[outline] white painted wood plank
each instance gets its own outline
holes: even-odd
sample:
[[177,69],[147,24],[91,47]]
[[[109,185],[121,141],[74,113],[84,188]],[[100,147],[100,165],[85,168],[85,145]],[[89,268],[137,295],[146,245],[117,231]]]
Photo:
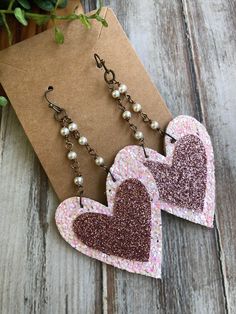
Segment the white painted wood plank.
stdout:
[[0,225],[0,250],[1,254],[0,289],[0,313],[8,313],[19,312],[23,313],[24,309],[24,292],[25,279],[27,276],[27,270],[26,266],[27,260],[27,210],[29,202],[29,191],[34,155],[28,144],[23,132],[16,118],[11,109],[5,108],[1,119],[0,168],[0,188],[1,192],[0,211],[1,216]]
[[197,82],[199,89],[202,106],[205,114],[205,120],[211,134],[215,152],[216,160],[217,192],[217,212],[216,216],[217,230],[219,241],[219,253],[222,263],[222,271],[224,275],[225,295],[227,299],[227,308],[230,313],[235,313],[236,309],[236,248],[235,244],[236,236],[236,213],[235,209],[236,197],[235,191],[236,189],[236,140],[235,136],[236,132],[236,125],[235,121],[236,115],[236,91],[235,87],[236,77],[236,40],[235,31],[236,27],[235,6],[235,2],[218,0],[208,2],[201,0],[196,2],[191,0],[186,0],[184,3],[184,9],[191,31],[191,44],[193,48],[196,71]]

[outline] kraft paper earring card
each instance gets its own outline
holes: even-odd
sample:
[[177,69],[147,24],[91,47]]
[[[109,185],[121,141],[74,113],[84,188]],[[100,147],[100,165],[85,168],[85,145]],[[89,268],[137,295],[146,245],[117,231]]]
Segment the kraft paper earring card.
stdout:
[[[136,143],[132,135],[124,125],[122,119],[117,112],[99,71],[97,71],[94,59],[94,53],[100,54],[112,64],[119,78],[128,85],[130,91],[135,91],[136,97],[143,105],[147,114],[152,113],[152,118],[157,118],[164,129],[172,118],[165,104],[131,45],[116,17],[111,9],[103,8],[102,13],[109,25],[106,29],[99,23],[93,22],[92,29],[88,30],[77,20],[60,26],[65,34],[65,43],[59,46],[54,42],[52,31],[48,30],[8,48],[0,52],[0,81],[28,137],[60,200],[62,200],[74,195],[73,175],[64,155],[58,152],[63,151],[64,143],[53,120],[48,112],[48,106],[43,97],[45,91],[51,84],[56,89],[52,101],[60,98],[60,103],[74,119],[80,121],[81,129],[87,134],[89,141],[94,147],[98,147],[101,154],[105,159],[108,165],[111,165],[117,152],[124,147]],[[80,153],[81,166],[84,170],[84,181],[86,196],[102,203],[105,199],[105,185],[106,175],[102,170],[94,176],[96,165],[88,159],[85,151]],[[146,146],[161,151],[163,145],[162,138],[155,136],[143,126],[140,120],[136,118],[135,123],[145,132]]]

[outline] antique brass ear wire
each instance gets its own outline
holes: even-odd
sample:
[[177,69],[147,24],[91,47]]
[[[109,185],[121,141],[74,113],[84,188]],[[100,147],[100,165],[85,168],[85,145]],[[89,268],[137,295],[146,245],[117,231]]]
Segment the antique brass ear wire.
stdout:
[[47,90],[45,91],[44,96],[48,103],[50,108],[52,108],[55,112],[59,113],[65,109],[61,108],[49,100],[48,96],[48,92],[49,93],[54,90],[53,86],[49,86]]
[[67,115],[68,116],[66,111],[65,109],[60,107],[54,103],[50,101],[50,99],[48,97],[48,93],[52,92],[54,90],[53,86],[49,86],[47,90],[45,91],[44,96],[46,100],[48,103],[48,107],[54,110],[55,111],[54,116],[55,119],[60,122],[64,117],[65,119]]
[[[105,80],[107,84],[114,84],[116,82],[115,75],[114,71],[110,69],[107,68],[105,64],[105,62],[104,60],[100,58],[98,54],[94,54],[94,59],[95,57],[96,64],[98,68],[103,68],[104,70],[104,80]],[[108,77],[111,76],[110,78]]]
[[[158,122],[150,119],[147,114],[142,111],[142,106],[138,103],[135,102],[127,92],[127,86],[124,84],[116,80],[116,76],[113,70],[107,68],[103,59],[101,59],[99,55],[95,53],[94,56],[97,67],[104,70],[104,79],[107,84],[109,89],[111,92],[113,98],[117,100],[119,106],[122,111],[127,113],[129,113],[122,117],[129,122],[131,118],[131,112],[127,110],[123,104],[126,100],[132,107],[132,111],[140,115],[144,123],[148,124],[152,130],[156,131],[162,135],[170,138],[172,143],[176,143],[176,139],[171,135],[166,132],[162,129],[160,127]],[[141,143],[140,145],[144,147]]]

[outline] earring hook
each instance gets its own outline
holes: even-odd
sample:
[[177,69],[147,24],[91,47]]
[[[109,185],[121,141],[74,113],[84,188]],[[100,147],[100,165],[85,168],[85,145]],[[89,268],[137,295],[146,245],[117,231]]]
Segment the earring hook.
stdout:
[[102,58],[97,54],[95,52],[94,56],[96,63],[96,64],[98,68],[102,68],[103,67],[105,71],[105,72],[109,74],[109,73],[112,71],[108,69],[105,65],[105,61],[104,59],[100,59]]
[[51,102],[48,97],[48,93],[52,92],[54,90],[53,86],[49,86],[47,90],[45,91],[44,96],[46,100],[48,103],[49,108],[51,108],[57,113],[61,113],[64,109]]
[[98,68],[102,68],[104,66],[105,62],[103,59],[101,59],[99,55],[95,53],[94,56],[96,63],[96,64]]
[[114,84],[116,82],[115,78],[115,74],[113,70],[109,69],[106,67],[104,59],[101,59],[99,55],[95,53],[94,56],[96,63],[97,67],[99,68],[103,68],[105,72],[104,73],[104,78],[107,84]]

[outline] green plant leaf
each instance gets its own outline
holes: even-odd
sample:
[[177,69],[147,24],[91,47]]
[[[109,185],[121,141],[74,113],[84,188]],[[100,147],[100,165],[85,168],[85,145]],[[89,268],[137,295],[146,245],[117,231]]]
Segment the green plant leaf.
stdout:
[[48,15],[35,15],[33,16],[33,15],[29,17],[36,23],[36,24],[40,26],[46,23],[50,20],[50,15],[46,16]]
[[65,8],[67,6],[68,2],[68,0],[61,0],[58,6],[60,8]]
[[8,103],[8,101],[4,96],[0,96],[0,105],[1,107],[5,107]]
[[31,6],[28,0],[17,0],[17,1],[24,9],[28,10],[32,7]]
[[67,0],[57,0],[59,1],[53,0],[54,7],[57,3],[57,7],[60,8],[65,8],[67,6],[68,2]]
[[37,6],[43,10],[47,11],[51,11],[54,10],[54,5],[53,1],[47,0],[34,0],[34,2]]
[[99,15],[96,15],[95,17],[97,21],[101,22],[104,27],[108,27],[108,24],[106,20]]
[[25,19],[25,15],[24,10],[20,9],[22,8],[16,7],[14,11],[14,14],[16,18],[22,25],[27,26],[28,24],[27,20]]
[[55,25],[54,30],[55,40],[57,44],[63,44],[64,42],[64,35],[62,31],[57,27]]
[[91,23],[86,15],[81,14],[79,18],[82,24],[85,25],[89,30],[91,27]]

